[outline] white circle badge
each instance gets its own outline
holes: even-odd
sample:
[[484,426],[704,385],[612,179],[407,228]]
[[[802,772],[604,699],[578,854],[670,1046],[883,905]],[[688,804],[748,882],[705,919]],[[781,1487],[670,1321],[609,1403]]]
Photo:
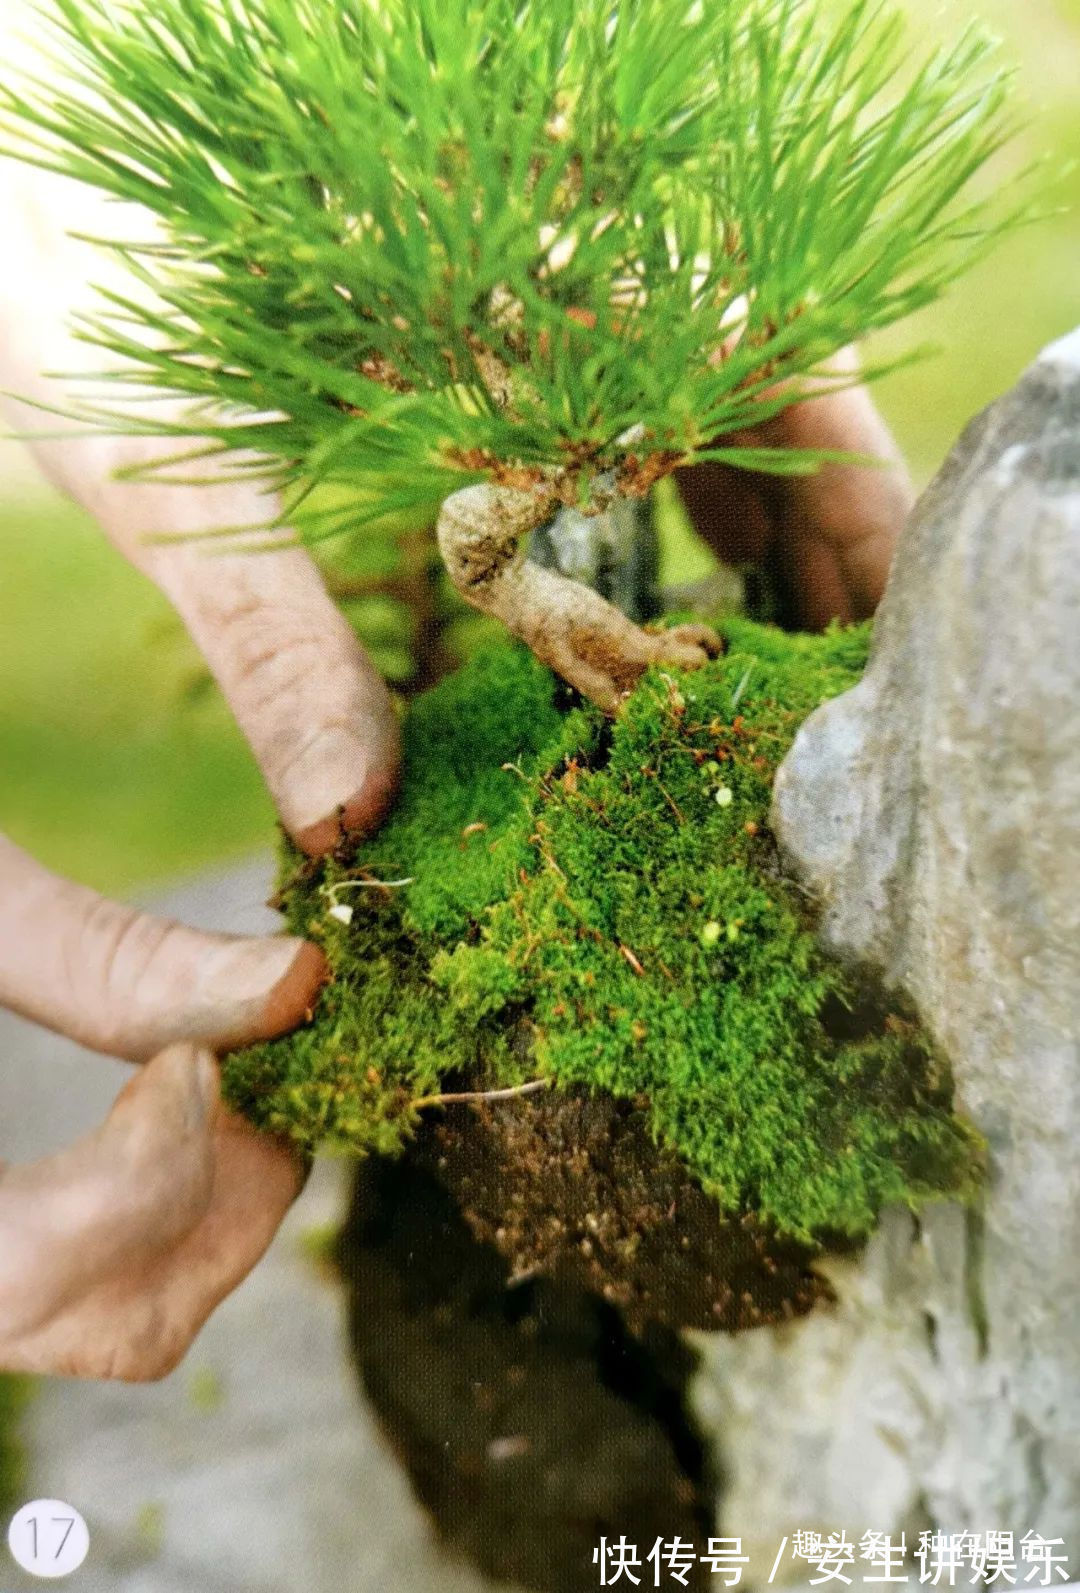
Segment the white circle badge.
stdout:
[[41,1499],[24,1505],[11,1520],[8,1531],[8,1546],[13,1559],[21,1569],[39,1578],[58,1579],[71,1574],[83,1564],[89,1550],[89,1531],[81,1514],[72,1506],[54,1499]]

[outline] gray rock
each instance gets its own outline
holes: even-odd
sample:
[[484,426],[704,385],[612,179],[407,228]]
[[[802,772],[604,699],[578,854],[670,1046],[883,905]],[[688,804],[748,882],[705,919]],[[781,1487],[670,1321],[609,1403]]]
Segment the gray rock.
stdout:
[[1080,331],[1047,349],[1015,389],[970,426],[907,528],[880,614],[871,664],[859,687],[819,710],[805,725],[778,778],[773,821],[790,861],[823,904],[823,935],[832,948],[904,987],[952,1061],[960,1104],[990,1143],[991,1185],[981,1218],[938,1205],[920,1222],[891,1211],[862,1259],[832,1266],[839,1301],[832,1312],[739,1339],[708,1342],[697,1394],[702,1419],[716,1433],[724,1479],[720,1530],[748,1535],[768,1566],[782,1535],[798,1527],[898,1532],[932,1524],[946,1531],[995,1529],[1065,1538],[1075,1577],[1080,1551],[1080,721]]
[[649,500],[615,497],[605,511],[589,517],[572,508],[562,507],[552,521],[532,533],[528,557],[534,562],[590,586],[639,623],[655,617],[660,610],[659,575],[659,542]]

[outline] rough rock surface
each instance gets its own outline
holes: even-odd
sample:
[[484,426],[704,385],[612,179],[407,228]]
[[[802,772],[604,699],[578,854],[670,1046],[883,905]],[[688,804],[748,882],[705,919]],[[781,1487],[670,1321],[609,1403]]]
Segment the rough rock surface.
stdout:
[[532,534],[528,555],[533,562],[590,586],[638,623],[654,618],[661,608],[658,588],[659,544],[648,500],[619,497],[600,515],[588,516],[564,506],[550,523]]
[[1001,1530],[1065,1538],[1074,1578],[1080,1561],[1080,597],[1080,330],[1046,350],[1016,388],[972,424],[917,509],[898,552],[864,682],[809,719],[779,775],[773,820],[790,860],[824,905],[823,933],[834,948],[905,987],[952,1061],[960,1104],[988,1138],[992,1172],[981,1219],[937,1207],[920,1223],[892,1211],[861,1261],[835,1265],[836,1309],[784,1327],[706,1343],[697,1406],[719,1442],[721,1530],[750,1538],[751,1564],[770,1566],[782,1536],[796,1528]]

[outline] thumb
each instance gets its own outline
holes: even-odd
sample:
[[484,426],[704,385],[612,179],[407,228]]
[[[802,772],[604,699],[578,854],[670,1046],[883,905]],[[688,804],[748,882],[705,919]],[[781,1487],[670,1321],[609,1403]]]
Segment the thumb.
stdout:
[[150,1264],[200,1223],[212,1198],[214,1179],[214,1132],[220,1109],[217,1068],[211,1053],[189,1046],[175,1046],[165,1051],[129,1080],[102,1126],[58,1153],[28,1165],[9,1168],[0,1180],[0,1310],[5,1336],[23,1337],[60,1315],[68,1305],[117,1271],[127,1276]]
[[110,901],[45,869],[0,835],[0,1003],[95,1050],[142,1062],[167,1046],[183,1041],[224,1049],[280,1034],[303,1020],[327,974],[323,954],[313,945],[292,936],[246,937],[200,932]]

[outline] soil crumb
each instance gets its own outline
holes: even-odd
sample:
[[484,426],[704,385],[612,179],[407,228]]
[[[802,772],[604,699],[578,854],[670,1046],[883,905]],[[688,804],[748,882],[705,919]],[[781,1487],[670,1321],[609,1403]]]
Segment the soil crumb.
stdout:
[[809,1266],[813,1250],[778,1236],[752,1215],[724,1217],[674,1153],[654,1144],[645,1108],[609,1097],[553,1092],[515,1100],[450,1107],[424,1126],[411,1156],[447,1188],[475,1238],[492,1245],[506,1262],[511,1280],[523,1281],[541,1273],[588,1290],[618,1308],[630,1331],[641,1334],[650,1323],[673,1328],[740,1330],[804,1314],[829,1294],[826,1284]]

